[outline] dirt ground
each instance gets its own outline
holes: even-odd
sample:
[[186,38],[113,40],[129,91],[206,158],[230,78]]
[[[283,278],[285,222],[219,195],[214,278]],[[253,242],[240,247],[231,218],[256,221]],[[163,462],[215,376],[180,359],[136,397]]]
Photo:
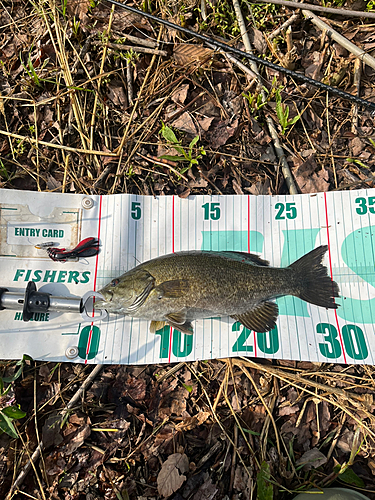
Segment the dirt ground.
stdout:
[[[205,46],[192,36],[105,3],[90,1],[17,0],[0,2],[0,187],[9,189],[96,194],[133,193],[145,195],[241,194],[288,194],[287,172],[277,158],[268,123],[272,119],[298,192],[305,193],[373,187],[375,160],[374,120],[369,109],[284,75],[282,71],[259,67],[263,96],[256,79],[239,62],[249,67],[247,62]],[[86,391],[76,394],[93,372],[93,366],[37,362],[26,358],[20,363],[2,362],[0,413],[0,498],[81,500],[174,499],[292,499],[300,492],[315,487],[348,486],[375,500],[375,466],[374,367],[301,362],[253,361],[249,358],[141,367],[107,366],[97,370]],[[243,0],[241,7],[255,55],[375,103],[374,68],[360,64],[350,50],[332,39],[296,9],[272,4],[250,4]],[[239,26],[232,4],[226,1],[166,0],[154,3],[147,0],[130,5],[243,50]],[[330,27],[370,54],[375,51],[375,20],[349,14],[324,16]],[[374,11],[374,3],[357,0],[344,4],[346,9]],[[44,446],[42,455],[22,474],[41,440]],[[342,7],[335,1],[322,6]]]

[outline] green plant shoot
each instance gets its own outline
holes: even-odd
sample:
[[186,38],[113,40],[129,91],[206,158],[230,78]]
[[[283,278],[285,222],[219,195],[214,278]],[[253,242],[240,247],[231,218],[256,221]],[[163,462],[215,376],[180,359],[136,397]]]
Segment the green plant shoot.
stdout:
[[206,154],[206,153],[202,145],[199,150],[198,155],[193,158],[193,149],[199,139],[199,135],[195,136],[190,143],[187,152],[184,147],[182,147],[181,143],[177,138],[173,130],[162,122],[162,126],[161,133],[163,137],[180,155],[163,155],[159,158],[166,159],[171,161],[180,162],[189,162],[188,166],[181,169],[180,172],[183,173],[190,169],[194,165],[198,164],[199,159]]
[[292,120],[288,120],[289,114],[289,106],[282,104],[280,89],[276,89],[275,95],[276,99],[276,111],[279,122],[282,128],[282,135],[285,135],[286,130],[293,125],[300,119],[300,115],[295,116]]

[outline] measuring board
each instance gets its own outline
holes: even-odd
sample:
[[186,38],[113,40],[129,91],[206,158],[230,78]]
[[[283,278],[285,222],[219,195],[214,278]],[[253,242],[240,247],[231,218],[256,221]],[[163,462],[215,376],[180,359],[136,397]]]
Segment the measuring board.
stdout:
[[[35,313],[31,322],[23,322],[21,311],[1,310],[0,339],[0,359],[18,359],[25,353],[36,359],[50,361],[68,361],[67,353],[75,352],[74,362],[93,363],[141,364],[243,356],[325,362],[375,364],[375,191],[369,190],[284,196],[192,196],[185,200],[176,196],[148,197],[129,195],[92,196],[0,190],[0,246],[1,286],[11,291],[23,291],[29,281],[35,282],[39,290],[57,296],[81,296],[90,290],[99,290],[112,279],[143,262],[161,255],[188,250],[226,250],[256,253],[276,267],[288,265],[317,246],[327,244],[329,248],[324,261],[334,280],[339,284],[341,297],[336,300],[340,307],[336,310],[326,310],[290,296],[277,299],[279,314],[277,325],[270,333],[255,333],[229,318],[212,318],[194,321],[194,336],[188,336],[167,326],[153,334],[149,333],[149,322],[111,314],[106,319],[93,323],[83,323],[79,315],[68,313]],[[60,247],[71,248],[86,237],[98,237],[101,243],[99,256],[65,263],[51,261],[45,251],[36,249],[35,244],[49,241]]]

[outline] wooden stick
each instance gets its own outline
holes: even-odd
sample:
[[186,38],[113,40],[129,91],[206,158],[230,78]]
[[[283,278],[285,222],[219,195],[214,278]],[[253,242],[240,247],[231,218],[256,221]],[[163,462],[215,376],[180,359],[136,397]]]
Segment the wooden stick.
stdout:
[[262,0],[253,0],[252,4],[253,3],[270,3],[275,4],[282,5],[293,8],[300,8],[305,10],[322,12],[327,13],[352,17],[363,17],[371,19],[375,19],[375,12],[370,12],[356,11],[343,9],[333,8],[324,7],[317,5],[286,0],[267,0],[267,2],[263,2]]

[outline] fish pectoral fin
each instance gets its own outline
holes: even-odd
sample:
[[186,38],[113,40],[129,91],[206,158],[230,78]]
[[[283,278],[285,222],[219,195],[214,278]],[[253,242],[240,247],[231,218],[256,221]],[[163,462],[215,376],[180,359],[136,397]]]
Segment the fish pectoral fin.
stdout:
[[250,311],[240,315],[233,316],[231,317],[240,322],[247,328],[256,332],[264,332],[272,330],[275,326],[278,315],[278,307],[276,303],[268,301],[269,302],[263,302],[259,304],[253,309]]
[[174,280],[170,280],[159,284],[155,289],[156,293],[158,293],[158,299],[165,298],[177,298],[181,297],[188,288],[188,280],[183,280],[178,279]]
[[181,311],[170,313],[166,315],[165,316],[166,321],[172,323],[176,325],[183,325],[186,321],[186,310],[181,310]]
[[187,321],[183,324],[177,324],[170,321],[168,321],[167,324],[171,327],[187,335],[193,335],[194,331],[191,322]]
[[150,333],[151,333],[155,334],[157,331],[162,329],[166,324],[166,322],[164,321],[151,321],[150,326]]

